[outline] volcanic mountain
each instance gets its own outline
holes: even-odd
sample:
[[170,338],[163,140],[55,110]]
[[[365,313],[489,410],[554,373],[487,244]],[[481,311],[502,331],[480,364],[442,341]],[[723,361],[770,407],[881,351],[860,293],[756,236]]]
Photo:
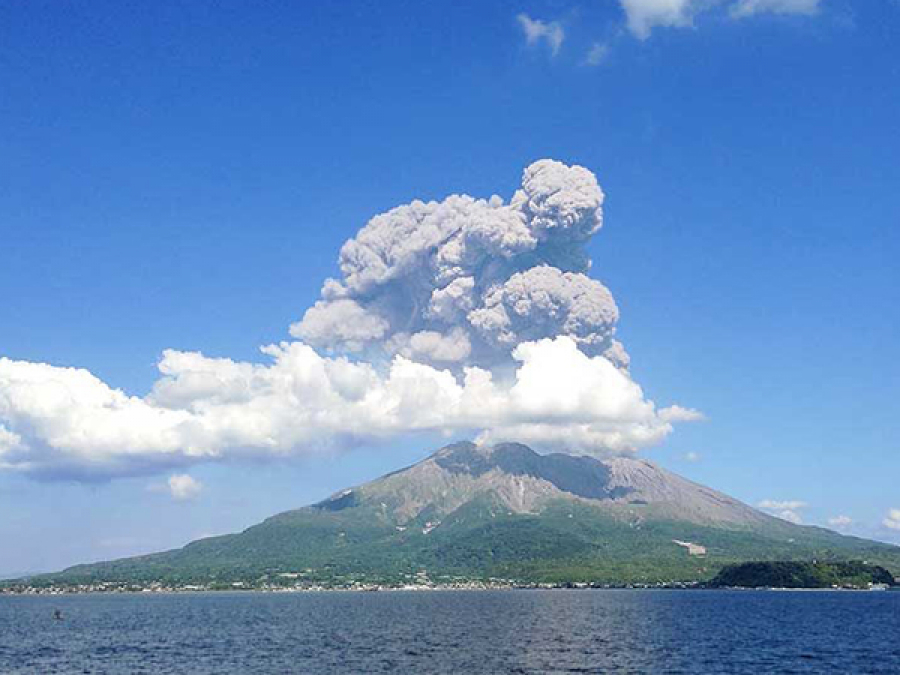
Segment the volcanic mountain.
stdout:
[[339,579],[396,580],[424,570],[433,578],[505,578],[523,581],[620,583],[707,579],[725,564],[753,560],[869,560],[900,573],[900,548],[775,519],[717,491],[689,481],[644,459],[621,457],[605,460],[559,454],[539,455],[525,445],[510,443],[487,447],[464,442],[447,446],[421,462],[368,483],[342,491],[317,504],[276,515],[241,533],[202,539],[177,550],[111,562],[77,566],[52,577],[64,581],[222,581],[297,578],[326,581]]

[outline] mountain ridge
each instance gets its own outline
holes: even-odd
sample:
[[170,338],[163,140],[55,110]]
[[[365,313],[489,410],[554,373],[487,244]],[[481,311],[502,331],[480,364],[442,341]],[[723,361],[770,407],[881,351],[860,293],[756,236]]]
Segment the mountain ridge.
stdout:
[[[542,455],[519,443],[504,443],[493,446],[481,446],[465,441],[444,447],[418,463],[362,485],[343,490],[312,507],[324,508],[361,490],[362,495],[391,493],[409,494],[411,482],[432,487],[428,502],[433,505],[437,499],[447,500],[446,490],[452,486],[464,493],[442,509],[449,512],[463,504],[465,496],[492,490],[516,513],[533,513],[546,500],[565,494],[600,503],[612,508],[653,505],[666,509],[670,516],[694,522],[764,523],[777,520],[726,495],[672,473],[645,459],[628,457],[614,457],[606,460],[558,453]],[[414,500],[401,508],[401,514],[411,514],[419,505]]]

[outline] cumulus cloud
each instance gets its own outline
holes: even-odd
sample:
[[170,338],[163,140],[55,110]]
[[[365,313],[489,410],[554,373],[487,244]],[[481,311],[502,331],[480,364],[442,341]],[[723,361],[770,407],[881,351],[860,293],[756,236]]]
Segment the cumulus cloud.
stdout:
[[522,363],[511,388],[493,401],[485,411],[494,422],[480,434],[479,440],[488,443],[515,440],[532,444],[539,448],[562,449],[581,454],[614,454],[627,453],[659,442],[673,429],[666,415],[667,409],[657,410],[652,402],[645,399],[642,390],[627,374],[602,356],[588,357],[571,338],[560,338],[520,344],[514,352],[514,357]]
[[168,488],[171,495],[176,501],[186,501],[194,499],[198,497],[202,491],[203,487],[202,483],[187,474],[174,474],[168,480]]
[[886,527],[893,530],[900,530],[900,509],[890,509],[887,516],[883,519],[882,524]]
[[521,13],[517,16],[517,20],[525,35],[528,45],[536,45],[544,40],[550,48],[554,57],[558,52],[564,40],[565,34],[564,30],[560,23],[555,21],[549,22],[533,19],[526,14]]
[[397,355],[383,374],[371,364],[322,355],[301,342],[285,342],[262,350],[273,360],[267,366],[168,350],[158,366],[162,375],[147,398],[129,397],[82,370],[0,359],[0,417],[22,433],[24,440],[4,452],[6,466],[24,472],[111,475],[132,473],[143,468],[183,466],[204,461],[240,457],[280,457],[389,438],[406,432],[481,432],[482,441],[515,440],[534,443],[538,448],[602,455],[632,452],[662,440],[672,429],[669,409],[658,410],[632,379],[603,356],[587,356],[572,338],[563,336],[518,345],[513,354],[519,366],[510,382],[496,382],[491,371],[467,366],[461,376]]
[[[320,298],[289,330],[297,340],[262,347],[262,363],[241,362],[187,351],[165,350],[158,365],[159,377],[146,397],[133,396],[108,385],[86,370],[0,358],[0,468],[38,475],[93,478],[167,471],[209,461],[290,456],[377,442],[414,432],[475,435],[483,442],[516,439],[539,449],[598,455],[636,452],[667,437],[674,423],[703,419],[699,412],[679,406],[658,408],[629,376],[627,351],[615,337],[619,311],[608,288],[586,274],[591,266],[584,245],[601,229],[604,194],[590,170],[543,159],[524,169],[521,186],[508,201],[453,195],[439,202],[414,201],[372,218],[339,252],[340,278],[325,281]],[[190,493],[196,481],[180,474],[169,483],[173,495]]]
[[773,515],[780,518],[796,524],[802,524],[803,520],[801,514],[797,512],[807,506],[805,502],[797,500],[780,501],[767,499],[758,503],[758,507],[769,512]]
[[836,529],[845,529],[853,523],[853,520],[849,517],[845,515],[839,515],[829,518],[827,522],[830,526]]

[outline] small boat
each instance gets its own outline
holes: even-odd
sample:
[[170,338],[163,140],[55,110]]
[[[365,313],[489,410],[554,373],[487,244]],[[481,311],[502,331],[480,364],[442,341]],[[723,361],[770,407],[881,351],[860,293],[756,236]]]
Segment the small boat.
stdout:
[[55,609],[53,615],[53,619],[56,620],[63,620],[63,616],[61,610],[57,609]]

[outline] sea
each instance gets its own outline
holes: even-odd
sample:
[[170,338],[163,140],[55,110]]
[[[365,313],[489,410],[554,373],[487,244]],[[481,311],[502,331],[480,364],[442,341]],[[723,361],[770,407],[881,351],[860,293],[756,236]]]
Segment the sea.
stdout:
[[781,673],[900,674],[900,593],[830,591],[581,590],[500,590],[492,591],[420,591],[268,593],[211,593],[38,596],[0,596],[0,674],[190,674],[212,675],[372,673],[521,674],[584,673],[748,674]]

